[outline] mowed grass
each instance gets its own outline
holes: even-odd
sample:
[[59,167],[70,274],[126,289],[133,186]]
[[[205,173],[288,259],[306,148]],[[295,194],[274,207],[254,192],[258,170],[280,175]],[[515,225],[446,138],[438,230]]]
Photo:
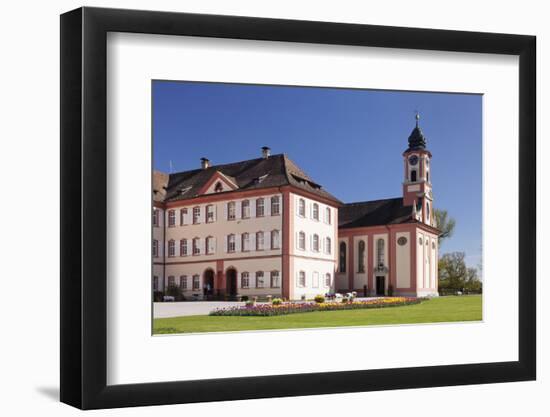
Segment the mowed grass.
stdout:
[[375,309],[339,311],[311,312],[269,317],[231,317],[209,316],[191,316],[155,319],[153,333],[160,334],[190,333],[231,331],[289,329],[352,326],[383,325],[467,321],[478,321],[482,319],[482,295],[472,295],[470,296],[450,296],[431,299],[416,305]]

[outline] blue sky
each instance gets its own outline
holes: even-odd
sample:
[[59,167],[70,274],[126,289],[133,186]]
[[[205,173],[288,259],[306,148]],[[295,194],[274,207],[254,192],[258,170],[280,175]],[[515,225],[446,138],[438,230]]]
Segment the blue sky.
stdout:
[[173,172],[198,168],[200,157],[206,156],[215,164],[232,162],[260,157],[261,146],[270,146],[274,154],[285,153],[316,181],[345,203],[401,196],[403,172],[402,152],[406,149],[408,137],[414,126],[415,109],[421,113],[420,125],[428,141],[428,148],[432,153],[432,179],[435,208],[446,209],[457,222],[454,236],[443,243],[440,252],[465,251],[469,266],[477,266],[481,256],[482,138],[482,95],[294,87],[153,81],[153,108],[154,168],[168,173],[171,160]]

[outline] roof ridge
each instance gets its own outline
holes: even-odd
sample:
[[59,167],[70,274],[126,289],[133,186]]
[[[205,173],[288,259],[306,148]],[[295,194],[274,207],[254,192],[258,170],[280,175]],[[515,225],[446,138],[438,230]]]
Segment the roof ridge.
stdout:
[[[169,174],[170,175],[175,175],[187,173],[196,172],[194,171],[200,172],[211,169],[215,169],[219,170],[220,167],[228,167],[244,163],[253,161],[267,159],[262,157],[258,157],[258,158],[247,159],[245,160],[228,163],[223,164],[211,165],[207,168],[206,169],[198,168],[190,170],[185,171],[181,171]],[[282,153],[280,154],[270,155],[268,159],[272,158],[281,157],[285,155]]]
[[354,205],[358,205],[362,204],[378,202],[392,200],[399,200],[404,198],[402,197],[393,197],[389,198],[387,198],[372,200],[359,201],[357,202],[345,203],[343,204],[347,206]]

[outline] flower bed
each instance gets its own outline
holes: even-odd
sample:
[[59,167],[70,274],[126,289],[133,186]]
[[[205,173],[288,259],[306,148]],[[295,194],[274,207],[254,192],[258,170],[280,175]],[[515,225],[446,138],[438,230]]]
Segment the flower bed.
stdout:
[[286,302],[279,305],[267,304],[259,304],[246,306],[223,308],[215,309],[208,314],[211,316],[273,316],[320,311],[333,311],[392,307],[418,304],[425,300],[421,298],[403,297],[392,297],[386,298],[363,301],[355,301],[346,303],[338,302],[310,303],[312,302],[302,303]]

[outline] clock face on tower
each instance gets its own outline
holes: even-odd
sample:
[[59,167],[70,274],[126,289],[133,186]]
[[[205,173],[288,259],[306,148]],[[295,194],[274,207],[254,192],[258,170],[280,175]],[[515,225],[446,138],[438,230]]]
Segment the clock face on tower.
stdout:
[[418,156],[416,155],[411,155],[408,160],[410,165],[413,166],[415,166],[418,162]]

